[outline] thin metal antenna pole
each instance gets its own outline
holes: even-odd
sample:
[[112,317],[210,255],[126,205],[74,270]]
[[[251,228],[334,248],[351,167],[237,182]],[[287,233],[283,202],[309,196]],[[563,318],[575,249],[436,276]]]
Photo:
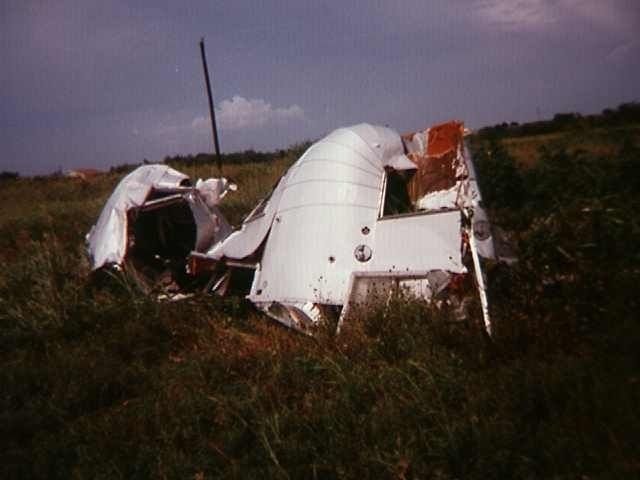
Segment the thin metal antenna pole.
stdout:
[[216,120],[210,81],[205,52],[204,39],[202,37],[199,43],[200,47],[205,79],[207,92],[212,131],[217,167],[221,176],[222,174],[222,166],[219,143]]

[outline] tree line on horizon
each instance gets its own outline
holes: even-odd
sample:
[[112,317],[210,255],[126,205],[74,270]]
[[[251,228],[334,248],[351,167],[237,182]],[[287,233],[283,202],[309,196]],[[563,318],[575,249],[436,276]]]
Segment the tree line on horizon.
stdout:
[[[583,115],[577,112],[558,113],[554,115],[552,119],[524,123],[512,122],[504,122],[478,129],[477,136],[483,139],[517,137],[521,137],[554,133],[561,131],[580,130],[591,128],[613,128],[633,124],[640,123],[640,102],[633,101],[621,104],[614,108],[604,108],[600,114]],[[221,154],[221,164],[232,165],[267,162],[292,154],[299,156],[312,144],[313,140],[306,140],[294,144],[286,149],[278,149],[270,151],[257,151],[253,149]],[[109,173],[125,173],[131,171],[141,165],[158,163],[175,165],[188,167],[193,166],[211,164],[216,162],[214,153],[202,153],[166,156],[159,162],[155,162],[144,159],[142,163],[125,163],[109,167]],[[5,170],[0,172],[0,182],[14,180],[21,177],[20,172]],[[44,175],[43,177],[62,175],[63,170],[59,169],[50,175]]]
[[520,137],[547,134],[570,130],[594,128],[613,128],[631,124],[640,123],[640,102],[629,102],[621,104],[615,108],[605,108],[600,114],[583,115],[577,112],[559,113],[555,114],[552,119],[529,122],[521,124],[517,122],[505,122],[491,126],[480,128],[477,133],[481,138],[489,138],[498,136],[503,138],[510,137]]

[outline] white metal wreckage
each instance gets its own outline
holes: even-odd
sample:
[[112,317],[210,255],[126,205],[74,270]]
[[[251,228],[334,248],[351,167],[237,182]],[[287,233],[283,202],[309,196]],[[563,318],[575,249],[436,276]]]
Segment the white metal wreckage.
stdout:
[[236,230],[231,227],[217,205],[236,185],[223,178],[198,181],[194,187],[187,176],[165,165],[144,165],[126,176],[115,189],[87,237],[87,247],[93,269],[125,268],[148,284],[161,282],[165,291],[178,294],[186,278],[206,278],[206,290],[220,295],[229,294],[235,277],[249,278],[242,292],[260,311],[290,327],[307,332],[324,319],[331,318],[341,325],[351,309],[375,295],[388,295],[398,291],[429,301],[441,296],[461,302],[461,290],[471,284],[480,300],[485,330],[492,332],[483,262],[496,257],[491,225],[483,208],[473,163],[465,144],[463,123],[449,122],[403,136],[389,128],[364,124],[338,129],[314,144],[288,169],[268,196],[258,203]]

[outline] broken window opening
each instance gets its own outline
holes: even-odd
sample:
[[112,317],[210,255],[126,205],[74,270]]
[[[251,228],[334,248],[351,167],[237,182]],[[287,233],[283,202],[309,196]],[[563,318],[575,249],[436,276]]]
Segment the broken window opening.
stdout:
[[382,202],[383,206],[380,217],[381,220],[398,217],[398,216],[421,215],[444,212],[459,209],[455,204],[457,195],[457,191],[447,190],[432,192],[437,195],[441,194],[442,200],[435,202],[425,202],[425,199],[430,198],[428,193],[420,195],[424,193],[415,186],[420,182],[415,179],[420,174],[415,170],[404,170],[400,171],[389,169],[385,174],[386,176]]
[[169,290],[173,287],[177,288],[189,281],[185,268],[185,260],[194,247],[196,241],[197,229],[192,212],[185,199],[181,198],[171,203],[147,210],[143,208],[129,211],[128,252],[127,261],[138,273],[137,277],[141,281],[143,288],[150,290],[157,286],[161,285]]
[[401,136],[406,155],[415,166],[415,169],[400,172],[396,171],[387,171],[387,180],[382,217],[410,213],[418,213],[441,212],[458,207],[460,191],[462,184],[468,175],[461,148],[463,129],[462,124],[457,121],[434,126],[427,130]]
[[384,199],[383,216],[410,213],[416,211],[410,199],[408,189],[408,184],[413,172],[404,171],[388,170],[386,173],[386,185]]

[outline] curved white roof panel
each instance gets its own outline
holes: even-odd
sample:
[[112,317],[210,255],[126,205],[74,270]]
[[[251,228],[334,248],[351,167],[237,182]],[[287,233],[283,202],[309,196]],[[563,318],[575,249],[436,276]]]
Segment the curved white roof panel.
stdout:
[[285,179],[282,195],[267,242],[251,296],[254,301],[307,302],[342,304],[352,272],[364,266],[354,257],[354,250],[358,245],[371,242],[383,192],[384,168],[386,160],[404,154],[400,135],[388,129],[361,124],[350,128],[339,129],[314,145],[292,166]]
[[[421,270],[442,269],[459,272],[464,270],[458,253],[460,222],[458,213],[436,222],[411,220],[389,223],[379,222],[385,182],[385,166],[399,170],[416,167],[405,155],[401,136],[390,128],[361,124],[351,127],[338,129],[310,147],[288,171],[265,204],[258,207],[244,223],[241,229],[210,250],[209,256],[219,259],[226,258],[239,260],[252,254],[267,239],[249,298],[256,303],[278,302],[287,304],[316,303],[340,305],[345,302],[351,275],[355,272],[405,269],[418,264]],[[407,243],[406,232],[395,236],[393,227],[406,224],[410,229],[423,224],[428,228],[418,228],[421,234]],[[359,259],[356,254],[357,249],[371,254]],[[380,239],[376,238],[376,229],[380,229]],[[433,249],[435,245],[448,247]],[[420,257],[425,252],[432,254]]]
[[126,255],[127,245],[127,210],[142,205],[152,189],[165,189],[178,188],[188,181],[189,177],[165,165],[147,165],[138,168],[126,176],[118,185],[108,200],[99,217],[97,222],[86,236],[87,247],[91,259],[92,269],[97,269],[105,265],[121,263]]
[[[257,207],[247,218],[240,229],[232,234],[223,242],[212,247],[206,256],[217,259],[226,258],[239,260],[252,254],[263,242],[273,224],[275,217],[289,211],[306,209],[305,215],[333,215],[335,207],[344,211],[348,206],[349,216],[353,216],[356,210],[370,210],[370,216],[375,220],[381,198],[384,167],[387,161],[401,162],[402,157],[410,163],[403,153],[403,146],[400,136],[392,130],[363,123],[352,127],[338,129],[310,147],[283,177],[268,199]],[[303,235],[301,231],[292,235]]]
[[[468,272],[462,259],[463,217],[467,192],[461,192],[466,173],[450,169],[464,157],[458,143],[444,143],[453,157],[441,163],[449,169],[444,172],[454,186],[452,199],[445,195],[449,190],[437,190],[438,206],[383,216],[389,171],[418,170],[419,164],[406,156],[402,137],[392,129],[364,124],[336,130],[310,147],[287,172],[269,197],[259,204],[243,223],[242,228],[211,249],[206,255],[217,260],[242,260],[251,257],[257,264],[249,299],[269,314],[287,324],[287,316],[273,310],[274,306],[284,306],[289,315],[300,310],[313,317],[315,305],[347,305],[356,278],[395,278],[417,289],[437,290],[430,272],[441,272],[444,277]],[[422,132],[425,142],[423,154],[426,159],[426,133]],[[452,131],[457,134],[458,124],[452,124]],[[415,173],[404,178],[416,178]]]
[[[188,204],[196,229],[196,238],[193,247],[194,251],[201,251],[208,247],[212,242],[225,239],[232,229],[222,215],[217,205],[231,187],[227,179],[209,179],[205,181],[199,181],[195,189],[191,187],[191,183],[188,176],[166,165],[144,165],[134,170],[121,180],[107,201],[96,223],[86,236],[87,248],[93,270],[106,266],[122,264],[127,256],[129,239],[128,211],[138,208],[147,208],[159,209],[163,203],[181,200]],[[149,199],[153,192],[162,194],[163,198]]]

